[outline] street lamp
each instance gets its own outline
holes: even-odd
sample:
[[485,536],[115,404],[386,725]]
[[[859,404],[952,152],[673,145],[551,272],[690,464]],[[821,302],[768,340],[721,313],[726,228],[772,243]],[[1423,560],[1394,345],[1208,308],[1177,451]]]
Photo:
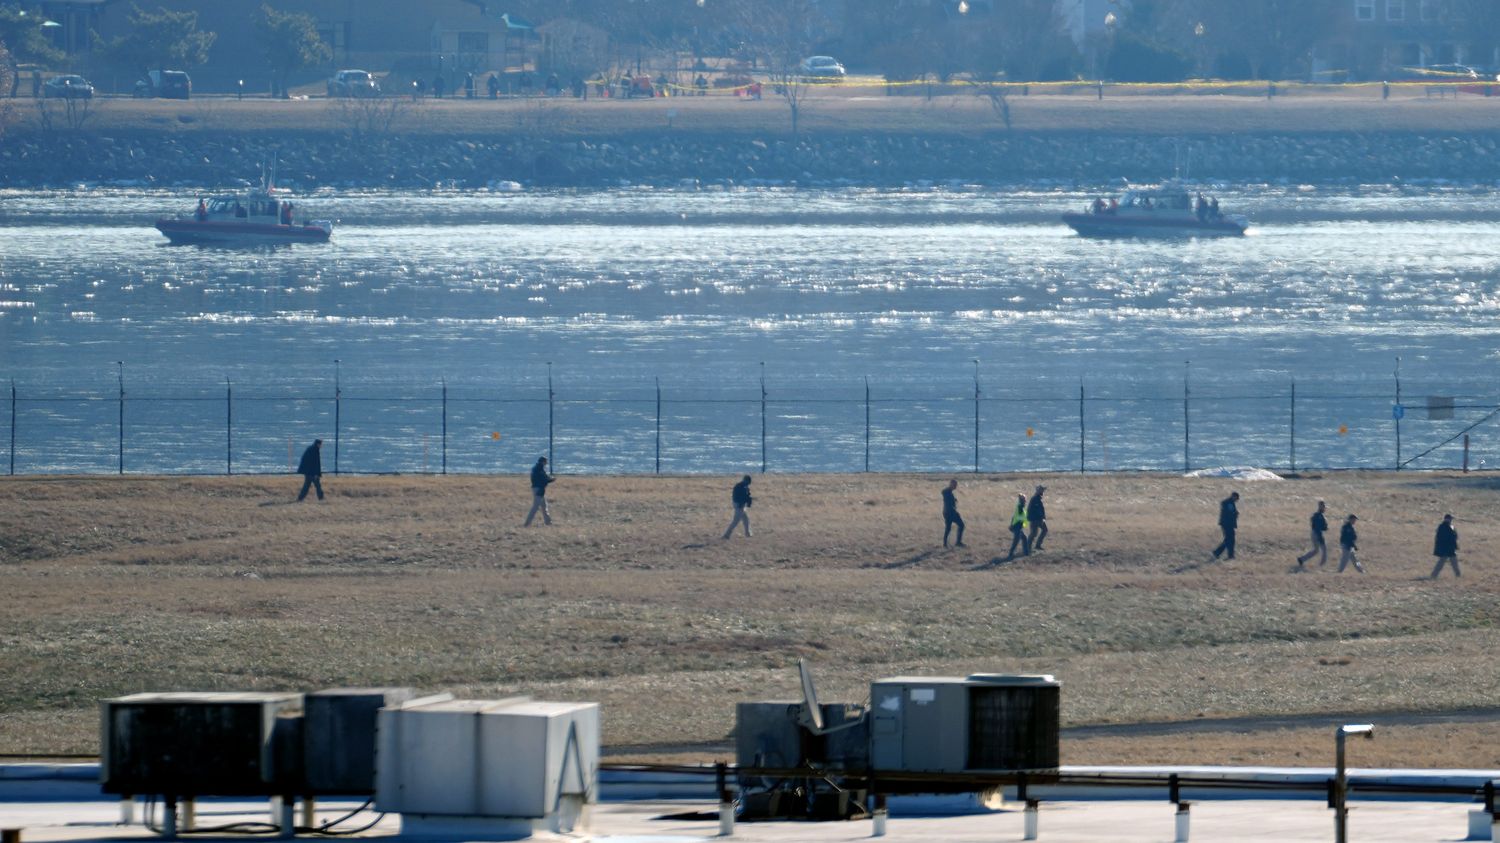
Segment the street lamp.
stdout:
[[1198,55],[1199,73],[1200,78],[1207,78],[1206,57],[1204,49],[1204,36],[1206,32],[1206,28],[1202,21],[1198,21],[1193,28]]
[[[1098,99],[1103,100],[1103,83],[1100,68],[1100,45],[1096,37],[1094,47],[1094,57],[1093,61],[1097,95]],[[1108,46],[1112,47],[1114,32],[1118,19],[1115,12],[1111,11],[1106,14],[1103,22],[1106,35],[1105,40]]]
[[243,97],[244,85],[245,84],[243,79],[239,79],[237,83],[237,101],[242,101]]

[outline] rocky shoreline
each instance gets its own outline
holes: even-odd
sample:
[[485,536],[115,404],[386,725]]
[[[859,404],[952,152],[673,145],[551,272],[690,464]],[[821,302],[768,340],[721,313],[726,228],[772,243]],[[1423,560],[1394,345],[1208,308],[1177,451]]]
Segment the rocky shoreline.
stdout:
[[880,133],[810,134],[794,140],[774,135],[658,134],[594,138],[509,135],[477,136],[376,136],[355,139],[343,132],[267,133],[90,133],[36,132],[8,135],[0,149],[0,183],[13,188],[66,187],[81,184],[148,186],[225,186],[256,175],[261,160],[276,155],[283,180],[304,189],[328,186],[423,188],[438,185],[471,188],[509,182],[542,187],[605,187],[624,183],[660,185],[789,183],[888,186],[918,182],[996,184],[1043,182],[1098,184],[1120,177],[1154,182],[1173,172],[1178,160],[1189,162],[1192,177],[1205,181],[1331,184],[1447,180],[1468,183],[1500,183],[1500,138],[1496,134],[1330,133],[1207,135],[1170,138],[1077,132],[1014,132],[972,137]]

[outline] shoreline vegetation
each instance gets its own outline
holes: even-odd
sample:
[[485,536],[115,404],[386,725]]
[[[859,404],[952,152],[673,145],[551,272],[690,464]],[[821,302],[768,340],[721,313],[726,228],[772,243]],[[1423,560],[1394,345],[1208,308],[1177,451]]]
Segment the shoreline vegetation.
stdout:
[[107,183],[138,185],[220,185],[254,177],[263,158],[276,154],[285,180],[298,186],[479,187],[501,180],[539,186],[772,182],[894,184],[922,181],[999,184],[1038,181],[1101,183],[1122,176],[1138,181],[1160,181],[1182,165],[1189,175],[1211,180],[1385,183],[1419,178],[1484,183],[1500,180],[1500,98],[1463,94],[1431,96],[1407,89],[1383,101],[1375,88],[1350,92],[1290,92],[1270,99],[1242,94],[1108,94],[1102,101],[1084,93],[1007,96],[1008,129],[989,99],[969,93],[932,97],[820,90],[802,101],[799,133],[791,135],[787,107],[768,92],[763,100],[710,97],[578,101],[569,97],[490,101],[486,99],[277,100],[206,97],[184,102],[111,98],[71,102],[84,112],[69,116],[56,101],[14,100],[18,119],[0,150],[0,182],[12,187]]
[[[733,477],[563,477],[549,490],[555,526],[521,528],[530,497],[525,476],[325,477],[328,501],[296,503],[297,477],[17,477],[0,479],[0,582],[10,607],[0,620],[0,755],[95,754],[98,699],[143,690],[310,690],[344,686],[405,686],[478,698],[513,695],[601,701],[610,760],[710,761],[731,756],[735,702],[797,697],[796,659],[811,660],[824,701],[864,701],[871,680],[897,674],[1052,673],[1063,682],[1063,763],[1329,764],[1331,726],[1354,719],[1380,724],[1381,740],[1360,750],[1362,766],[1493,768],[1500,765],[1499,674],[1486,668],[1500,639],[1500,518],[1491,474],[1340,472],[1249,484],[1165,475],[957,475],[968,548],[942,549],[941,475],[766,475],[755,478],[754,537],[722,540]],[[1308,514],[1327,499],[1331,523],[1359,514],[1362,575],[1328,565],[1293,574],[1294,557],[1306,550]],[[1051,533],[1042,552],[1004,562],[1009,507],[1045,483]],[[1445,511],[1456,514],[1464,576],[1431,581],[1433,530]],[[1211,563],[1219,502],[1233,489],[1242,493],[1238,558]]]

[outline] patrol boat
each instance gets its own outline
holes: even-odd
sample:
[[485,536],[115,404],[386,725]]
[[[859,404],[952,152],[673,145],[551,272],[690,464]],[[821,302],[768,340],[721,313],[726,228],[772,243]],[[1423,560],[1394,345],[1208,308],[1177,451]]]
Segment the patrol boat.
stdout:
[[1248,218],[1238,214],[1224,214],[1218,210],[1216,200],[1210,201],[1200,193],[1192,193],[1177,181],[1155,187],[1133,187],[1118,197],[1108,199],[1096,198],[1087,211],[1065,213],[1061,219],[1081,236],[1107,238],[1131,238],[1242,237],[1249,226]]
[[311,220],[298,222],[296,210],[287,191],[275,188],[274,164],[265,174],[258,188],[239,193],[200,197],[196,209],[190,214],[159,218],[154,226],[174,244],[235,244],[323,243],[330,240],[334,223],[329,220]]

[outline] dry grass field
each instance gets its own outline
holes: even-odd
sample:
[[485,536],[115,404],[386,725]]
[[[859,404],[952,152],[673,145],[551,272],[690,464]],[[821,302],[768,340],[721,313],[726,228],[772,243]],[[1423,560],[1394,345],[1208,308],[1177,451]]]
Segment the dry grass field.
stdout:
[[[553,488],[554,527],[520,527],[530,497],[524,477],[327,477],[328,500],[295,504],[296,478],[5,478],[0,483],[0,754],[94,753],[98,698],[146,690],[304,690],[353,685],[401,685],[473,696],[515,694],[602,701],[611,758],[710,759],[727,755],[735,701],[795,697],[795,660],[811,659],[825,700],[863,700],[870,680],[886,675],[1048,671],[1064,682],[1064,763],[1329,763],[1333,725],[1353,718],[1382,724],[1379,740],[1359,747],[1359,765],[1500,767],[1500,573],[1500,479],[1476,475],[1337,473],[1295,480],[1243,484],[1239,559],[1210,563],[1218,503],[1232,484],[1167,476],[960,476],[969,549],[942,549],[938,476],[774,474],[756,478],[755,537],[722,540],[732,478],[563,477]],[[1335,515],[1359,513],[1365,574],[1288,570],[1304,544],[1306,516],[1320,497]],[[1015,493],[1046,482],[1052,533],[1043,552],[1005,563],[1004,522]],[[1456,512],[1466,576],[1427,582],[1433,527],[1444,511]]]
[[[1014,130],[1030,132],[1079,131],[1149,135],[1262,132],[1474,132],[1500,129],[1500,99],[1468,94],[1429,97],[1421,87],[1397,88],[1389,101],[1380,100],[1379,87],[1288,89],[1269,101],[1260,87],[1170,95],[1139,93],[1124,87],[1110,88],[1100,101],[1088,86],[1009,98]],[[666,133],[759,134],[789,132],[788,106],[768,91],[760,101],[721,96],[579,101],[569,97],[492,101],[486,99],[394,100],[390,130],[403,135],[500,135],[522,132],[535,136],[611,136]],[[331,101],[320,96],[289,101],[208,96],[184,102],[107,97],[93,101],[83,127],[101,134],[131,131],[273,133],[350,130],[370,118],[368,102]],[[900,96],[885,96],[880,86],[811,91],[804,100],[801,125],[806,133],[871,132],[969,136],[1005,130],[987,98],[961,88],[928,99],[915,88]],[[38,115],[30,100],[21,100],[16,111],[22,129],[38,126]]]

